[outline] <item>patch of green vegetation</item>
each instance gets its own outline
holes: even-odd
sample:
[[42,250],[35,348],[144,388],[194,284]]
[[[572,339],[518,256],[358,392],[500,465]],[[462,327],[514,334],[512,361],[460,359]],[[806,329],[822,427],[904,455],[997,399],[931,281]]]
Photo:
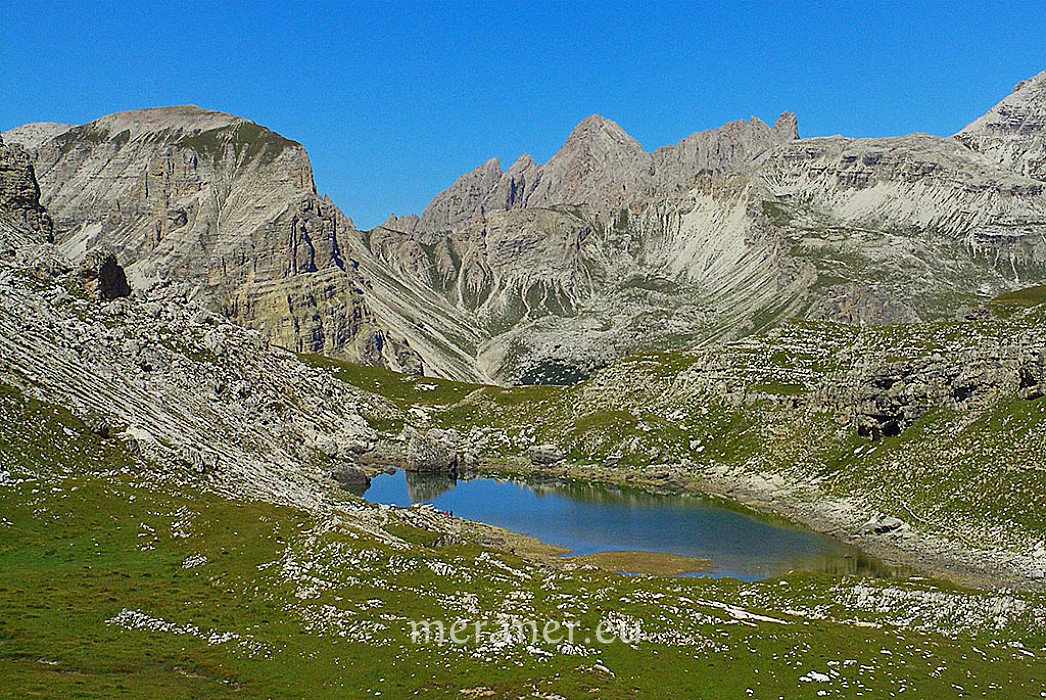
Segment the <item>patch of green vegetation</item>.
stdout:
[[806,393],[806,389],[799,385],[774,382],[761,382],[750,385],[749,389],[754,392],[764,394],[787,396],[798,396]]
[[794,217],[794,215],[790,208],[784,203],[780,201],[763,200],[762,205],[763,213],[772,225],[780,228],[784,228],[790,225]]
[[[89,124],[73,128],[55,137],[54,142],[58,145],[61,155],[65,156],[72,152],[77,146],[85,144],[89,147],[98,145],[110,139],[110,133],[91,124]],[[117,141],[117,143],[124,143],[127,141]],[[122,131],[118,138],[122,137]]]
[[459,382],[438,378],[403,374],[382,368],[367,366],[313,354],[300,354],[300,359],[308,365],[328,369],[340,380],[364,390],[388,398],[404,411],[415,405],[445,405],[459,402],[482,385]]
[[[1013,697],[1037,694],[1046,673],[1025,655],[1046,643],[1033,613],[1021,617],[1021,605],[1042,605],[1037,597],[1015,598],[1012,608],[933,582],[856,580],[824,575],[795,575],[761,582],[617,575],[596,569],[558,570],[471,542],[437,547],[433,533],[413,527],[391,510],[360,522],[365,506],[314,515],[294,508],[222,497],[199,488],[204,485],[135,461],[114,441],[101,440],[70,414],[0,384],[0,457],[5,471],[0,503],[0,694],[21,697],[382,697],[544,696],[617,698],[650,697],[815,697],[827,688],[876,698],[903,691],[915,697],[950,697],[959,683],[972,696],[1002,687]],[[479,621],[519,610],[533,620],[572,620],[580,631],[571,650],[546,642],[500,649],[474,643],[440,645],[411,642],[408,620]],[[640,640],[602,645],[587,638],[605,620],[642,621]],[[938,611],[953,609],[958,632],[936,631]],[[984,625],[968,622],[967,607],[987,610]],[[591,420],[594,428],[617,419],[609,413]],[[864,608],[847,601],[871,599]]]
[[232,148],[237,162],[244,163],[257,161],[259,164],[266,165],[274,162],[291,142],[263,127],[248,121],[239,121],[228,126],[196,132],[182,138],[175,145],[181,148],[193,150],[201,157],[216,163],[225,157],[228,149]]
[[1046,304],[1046,284],[1025,288],[1001,294],[988,301],[985,305],[1001,317],[1006,318],[1019,311],[1041,305]]

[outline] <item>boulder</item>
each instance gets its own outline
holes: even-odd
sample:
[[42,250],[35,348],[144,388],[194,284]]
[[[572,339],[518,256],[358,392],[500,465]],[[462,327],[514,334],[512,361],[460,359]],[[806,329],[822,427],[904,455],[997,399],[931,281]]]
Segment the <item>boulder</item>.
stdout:
[[865,535],[878,535],[887,534],[904,528],[907,524],[901,519],[891,516],[877,516],[870,519],[861,526],[860,534]]
[[127,281],[125,272],[112,253],[96,250],[88,254],[80,264],[77,271],[81,281],[82,288],[90,295],[102,301],[107,301],[129,296],[131,291]]
[[528,453],[531,462],[536,465],[548,465],[555,464],[562,461],[566,458],[568,451],[556,445],[549,443],[530,447]]
[[424,433],[413,431],[409,435],[406,454],[406,471],[420,472],[456,473],[459,463],[459,456],[458,445],[460,437],[456,430],[444,430],[433,428]]
[[349,464],[342,464],[332,469],[331,476],[342,487],[350,490],[365,489],[369,487],[371,482],[370,477],[355,465]]

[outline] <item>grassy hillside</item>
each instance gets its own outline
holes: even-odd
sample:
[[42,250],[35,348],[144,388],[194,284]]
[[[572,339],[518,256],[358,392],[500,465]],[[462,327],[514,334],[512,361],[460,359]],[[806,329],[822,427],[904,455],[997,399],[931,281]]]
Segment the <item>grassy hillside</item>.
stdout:
[[[572,570],[468,543],[431,547],[433,534],[411,523],[415,508],[402,513],[364,504],[347,496],[343,506],[325,515],[221,498],[196,487],[190,474],[157,473],[59,408],[43,405],[5,387],[0,393],[0,459],[3,465],[0,511],[0,695],[11,697],[329,697],[333,694],[394,697],[530,696],[603,697],[819,696],[885,695],[905,690],[922,697],[1005,688],[1008,695],[1028,695],[1045,681],[1039,661],[1046,608],[1040,596],[972,593],[925,581],[841,580],[825,576],[802,576],[751,584],[729,581],[620,576],[585,567]],[[499,612],[539,619],[575,620],[586,637],[602,619],[640,623],[642,641],[601,646],[579,640],[573,645],[417,645],[410,641],[407,620],[494,617]]]

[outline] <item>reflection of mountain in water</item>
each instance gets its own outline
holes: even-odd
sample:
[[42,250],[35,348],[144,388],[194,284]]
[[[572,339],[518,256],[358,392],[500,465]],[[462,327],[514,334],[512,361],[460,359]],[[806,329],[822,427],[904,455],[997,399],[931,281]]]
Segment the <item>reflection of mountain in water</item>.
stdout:
[[657,494],[638,488],[633,488],[610,485],[602,485],[568,481],[557,479],[535,479],[526,483],[538,496],[553,494],[565,497],[578,502],[594,504],[616,504],[634,507],[641,506],[664,508],[680,507],[691,508],[702,501],[698,497],[661,494]]
[[412,503],[430,503],[438,496],[456,487],[456,479],[453,475],[429,473],[405,472],[408,495]]
[[660,552],[712,561],[711,575],[756,580],[798,572],[819,572],[834,575],[890,576],[892,569],[851,546],[821,534],[793,526],[779,519],[756,516],[744,509],[730,509],[696,495],[651,493],[628,485],[612,486],[545,478],[524,482],[488,477],[459,480],[445,474],[406,473],[400,470],[376,476],[365,497],[372,501],[405,507],[413,503],[432,503],[459,516],[531,535],[548,543],[559,543],[580,555],[608,551],[637,551]]

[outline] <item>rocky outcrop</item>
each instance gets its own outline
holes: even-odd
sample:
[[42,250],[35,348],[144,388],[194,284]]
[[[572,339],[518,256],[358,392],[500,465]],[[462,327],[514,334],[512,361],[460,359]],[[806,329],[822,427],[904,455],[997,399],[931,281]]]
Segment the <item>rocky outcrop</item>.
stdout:
[[548,466],[564,461],[568,453],[567,451],[554,444],[543,444],[533,446],[528,449],[528,457],[533,464],[541,466]]
[[5,145],[4,139],[0,138],[0,216],[17,226],[22,226],[35,233],[44,240],[51,241],[53,233],[52,220],[40,200],[40,191],[35,175],[34,167],[28,153],[18,145]]
[[460,176],[454,184],[435,198],[418,218],[402,220],[393,218],[386,223],[386,227],[398,230],[425,232],[436,232],[453,230],[469,222],[477,213],[482,214],[484,201],[491,190],[502,177],[502,172],[497,158],[492,158],[472,172]]
[[434,428],[424,432],[412,431],[407,440],[405,470],[412,472],[456,473],[459,466],[459,449],[460,435],[454,430],[443,430]]
[[1022,175],[1046,181],[1046,71],[1033,77],[1018,84],[1009,95],[987,113],[956,134],[955,138],[993,162]]
[[127,281],[124,269],[119,265],[114,255],[100,250],[96,250],[87,254],[77,267],[81,288],[91,297],[104,301],[109,301],[131,295],[131,290]]
[[441,303],[425,292],[388,284],[391,276],[362,244],[362,235],[330,200],[316,193],[308,157],[301,145],[244,119],[189,106],[116,113],[82,126],[29,125],[10,132],[34,147],[44,201],[58,219],[58,242],[62,251],[76,262],[96,249],[112,253],[123,263],[132,286],[143,291],[161,283],[185,281],[195,286],[200,300],[238,322],[264,331],[272,341],[297,352],[318,353],[420,374],[430,365],[458,378],[477,378],[471,369],[445,360],[447,343],[403,315],[427,305],[426,312]]
[[1044,371],[1044,347],[1018,340],[1012,345],[979,348],[960,358],[947,358],[938,354],[916,360],[899,361],[882,366],[857,366],[837,388],[827,388],[828,401],[815,399],[815,406],[828,406],[837,411],[851,414],[853,427],[859,435],[876,439],[898,435],[935,407],[959,411],[988,406],[999,399],[1012,398],[1032,400],[1046,394],[1046,375]]

